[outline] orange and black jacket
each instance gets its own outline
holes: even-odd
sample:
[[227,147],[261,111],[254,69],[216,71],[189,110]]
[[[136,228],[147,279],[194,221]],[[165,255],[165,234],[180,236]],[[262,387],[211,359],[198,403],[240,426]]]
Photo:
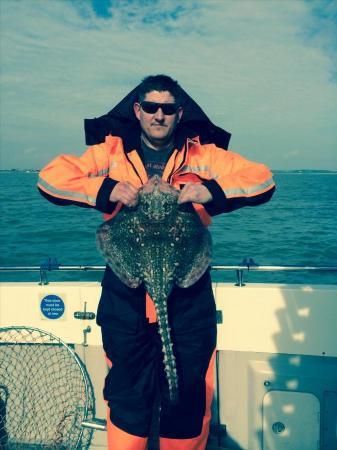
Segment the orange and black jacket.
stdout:
[[[109,198],[112,190],[119,181],[128,181],[138,188],[148,179],[139,151],[140,145],[140,135],[129,131],[128,135],[124,137],[108,135],[104,142],[89,147],[85,153],[79,157],[71,155],[60,155],[40,171],[38,187],[42,195],[52,202],[59,205],[75,205],[95,208],[105,214],[105,219],[109,218],[119,210],[121,205],[111,202]],[[265,165],[248,160],[236,153],[219,148],[213,144],[201,144],[198,137],[186,138],[182,147],[174,150],[166,165],[162,178],[178,188],[187,181],[196,181],[206,186],[213,196],[212,201],[204,205],[194,205],[205,223],[209,223],[209,217],[217,214],[229,212],[245,206],[254,206],[264,203],[270,199],[274,191],[275,187],[271,172]]]

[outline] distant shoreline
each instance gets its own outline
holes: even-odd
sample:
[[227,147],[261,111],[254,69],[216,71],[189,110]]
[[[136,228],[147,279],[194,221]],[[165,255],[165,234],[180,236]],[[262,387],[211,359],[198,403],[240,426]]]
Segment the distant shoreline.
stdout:
[[303,169],[289,170],[275,169],[271,171],[276,174],[280,173],[295,174],[320,174],[337,174],[337,170],[326,170],[320,169],[322,170],[316,169]]
[[0,172],[4,172],[17,173],[36,173],[40,172],[40,169],[0,169]]
[[[296,169],[290,170],[276,169],[272,169],[273,174],[282,174],[280,173],[292,174],[337,174],[337,170],[309,169]],[[39,173],[41,169],[0,169],[0,174],[1,172],[10,173]]]

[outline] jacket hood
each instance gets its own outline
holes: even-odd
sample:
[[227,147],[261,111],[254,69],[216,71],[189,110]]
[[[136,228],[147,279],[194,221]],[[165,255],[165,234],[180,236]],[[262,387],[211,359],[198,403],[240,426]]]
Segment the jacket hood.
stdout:
[[[100,117],[91,119],[85,119],[84,124],[86,144],[91,145],[97,144],[103,142],[108,134],[124,138],[131,131],[140,133],[140,128],[139,123],[134,113],[133,106],[138,99],[138,92],[139,86],[137,86],[112,109],[106,114]],[[231,135],[229,132],[213,124],[196,102],[182,89],[182,103],[184,110],[183,116],[178,125],[176,131],[176,137],[178,148],[183,144],[186,138],[192,138],[199,136],[201,144],[212,143],[227,150]]]

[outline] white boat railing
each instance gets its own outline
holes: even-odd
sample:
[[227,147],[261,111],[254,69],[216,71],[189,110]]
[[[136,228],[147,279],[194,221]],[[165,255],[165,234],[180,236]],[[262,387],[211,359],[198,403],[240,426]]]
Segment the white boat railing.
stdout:
[[[244,273],[249,271],[253,272],[279,272],[288,271],[323,272],[330,273],[337,272],[337,266],[294,265],[262,265],[258,264],[251,258],[247,258],[237,265],[213,265],[209,268],[214,272],[235,271],[236,275],[236,286],[245,286],[244,279]],[[103,272],[107,266],[101,265],[59,265],[56,260],[50,260],[39,266],[0,266],[0,273],[9,272],[39,272],[40,276],[40,285],[44,285],[48,284],[47,272],[57,271],[62,272]]]

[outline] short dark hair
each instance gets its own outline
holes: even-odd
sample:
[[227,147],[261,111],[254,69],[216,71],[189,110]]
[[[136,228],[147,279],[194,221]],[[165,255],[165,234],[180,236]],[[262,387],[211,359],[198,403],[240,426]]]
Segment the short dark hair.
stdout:
[[174,80],[170,77],[162,74],[157,74],[159,75],[154,75],[148,76],[142,80],[141,84],[138,87],[138,100],[139,102],[143,101],[147,93],[155,90],[160,92],[164,91],[168,91],[175,99],[175,103],[181,104],[181,88],[176,80]]

